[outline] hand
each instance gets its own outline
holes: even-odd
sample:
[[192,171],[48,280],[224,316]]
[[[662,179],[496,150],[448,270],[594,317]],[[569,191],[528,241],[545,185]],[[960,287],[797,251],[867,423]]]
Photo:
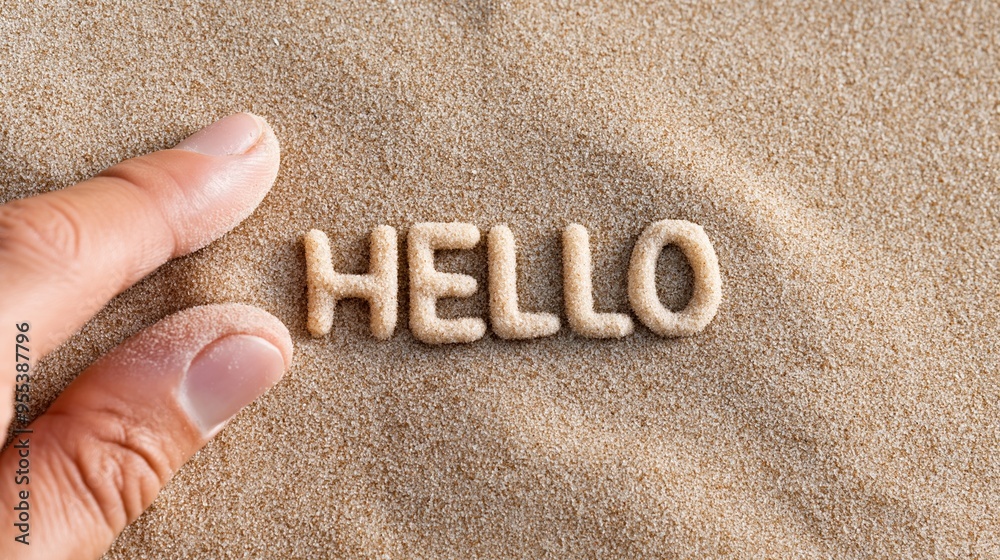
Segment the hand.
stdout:
[[[287,330],[276,318],[252,307],[230,304],[198,307],[175,314],[142,331],[90,366],[38,417],[0,454],[0,558],[97,558],[105,552],[119,533],[146,509],[176,470],[235,414],[277,382],[290,362],[293,348]],[[228,231],[253,211],[273,184],[279,165],[279,145],[270,127],[261,118],[239,113],[222,120],[186,139],[175,148],[125,161],[78,185],[0,206],[0,392],[32,396],[15,369],[15,342],[22,339],[30,357],[29,376],[36,360],[64,341],[112,298],[168,260],[197,250]],[[27,503],[28,546],[16,541],[25,509],[14,509],[22,502]],[[0,406],[0,427],[7,427],[14,418],[12,406]]]

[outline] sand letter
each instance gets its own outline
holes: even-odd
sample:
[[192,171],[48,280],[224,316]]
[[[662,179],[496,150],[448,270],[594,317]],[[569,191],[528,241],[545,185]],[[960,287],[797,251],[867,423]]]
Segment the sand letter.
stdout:
[[591,257],[588,231],[580,224],[570,224],[563,232],[563,266],[565,307],[570,326],[575,333],[591,338],[617,338],[629,335],[633,330],[633,324],[630,316],[614,313],[595,313],[592,286]]
[[353,297],[365,299],[369,302],[371,331],[377,339],[387,339],[392,335],[397,319],[397,273],[398,261],[396,231],[392,227],[380,225],[370,234],[370,258],[369,273],[361,275],[341,274],[334,271],[328,237],[321,230],[311,230],[304,237],[306,258],[308,297],[308,328],[312,335],[318,337],[329,333],[332,325],[334,309],[338,300]]
[[[714,317],[721,300],[721,280],[717,256],[710,241],[701,226],[684,220],[663,220],[652,224],[643,231],[632,252],[628,280],[628,290],[631,306],[641,322],[658,335],[666,337],[688,336],[700,332]],[[655,275],[657,259],[663,247],[674,243],[681,249],[688,260],[694,275],[694,288],[691,300],[683,310],[675,313],[665,308],[657,296]]]
[[485,322],[479,318],[442,319],[436,316],[436,303],[439,298],[450,297],[458,298],[471,296],[477,289],[477,281],[469,275],[439,272],[434,269],[434,249],[471,249],[478,243],[480,236],[479,230],[473,225],[464,223],[418,223],[410,228],[407,241],[409,274],[410,326],[412,332],[417,339],[429,344],[472,342],[481,338],[486,332]]
[[527,339],[548,336],[557,332],[560,326],[558,317],[548,313],[528,313],[519,311],[516,281],[516,245],[511,231],[505,224],[492,227],[488,234],[488,268],[489,272],[488,285],[491,324],[494,332],[502,339]]

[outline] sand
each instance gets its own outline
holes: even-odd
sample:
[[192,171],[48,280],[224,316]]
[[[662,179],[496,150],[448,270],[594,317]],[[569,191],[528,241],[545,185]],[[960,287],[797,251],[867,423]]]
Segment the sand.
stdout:
[[[797,3],[767,0],[761,3],[351,2],[168,2],[152,5],[0,3],[0,192],[3,200],[69,185],[125,158],[172,145],[217,118],[242,109],[266,116],[282,142],[283,161],[276,185],[255,214],[217,243],[165,267],[122,295],[38,369],[38,392],[49,400],[90,361],[172,311],[202,303],[241,302],[262,307],[286,323],[296,344],[295,364],[285,380],[234,420],[174,478],[150,509],[120,537],[106,558],[548,557],[999,558],[1000,535],[1000,15],[997,3]],[[369,234],[381,223],[397,229],[401,258],[410,226],[424,222],[465,222],[485,233],[503,223],[516,235],[519,309],[558,315],[563,326],[554,336],[512,342],[491,333],[469,344],[426,345],[409,331],[407,266],[400,260],[399,322],[388,341],[372,337],[366,303],[351,299],[337,306],[329,335],[315,339],[308,331],[303,235],[313,228],[328,234],[334,269],[351,275],[368,272]],[[627,289],[630,252],[647,225],[667,218],[701,225],[717,253],[723,291],[716,316],[699,334],[678,338],[658,337],[631,314]],[[562,231],[573,222],[589,231],[596,311],[631,316],[635,333],[606,341],[580,337],[567,328],[562,295]],[[441,317],[489,317],[485,242],[470,250],[438,251],[435,269],[476,277],[475,296],[439,302]],[[692,272],[681,250],[669,247],[659,258],[657,291],[667,310],[680,311],[695,291]]]

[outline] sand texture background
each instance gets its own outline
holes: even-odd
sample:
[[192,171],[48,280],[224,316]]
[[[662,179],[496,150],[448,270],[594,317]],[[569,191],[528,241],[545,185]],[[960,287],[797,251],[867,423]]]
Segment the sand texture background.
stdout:
[[[229,300],[259,305],[288,324],[297,345],[296,365],[281,384],[240,415],[177,475],[146,514],[123,534],[106,558],[544,557],[781,558],[1000,558],[1000,5],[994,2],[343,2],[0,2],[0,201],[63,187],[127,157],[171,146],[198,128],[234,111],[251,110],[268,118],[283,145],[278,183],[256,213],[221,241],[167,266],[119,297],[39,369],[39,389],[49,400],[88,363],[146,325],[187,306]],[[559,313],[565,327],[550,339],[509,343],[492,335],[471,344],[435,348],[415,341],[407,328],[406,262],[400,262],[400,327],[388,342],[370,337],[366,304],[341,303],[331,336],[315,340],[307,334],[303,234],[314,226],[329,234],[338,271],[365,271],[368,234],[380,223],[398,228],[403,257],[407,227],[426,220],[509,225],[517,240],[521,309]],[[662,339],[641,326],[624,340],[593,341],[571,334],[562,309],[560,235],[567,223],[580,222],[591,231],[598,310],[628,312],[625,278],[630,248],[647,224],[667,217],[700,223],[714,244],[723,277],[723,304],[707,330],[689,339]],[[661,298],[677,309],[691,293],[690,270],[672,249],[659,260]],[[485,241],[474,250],[440,254],[438,268],[474,274],[485,287]],[[482,288],[474,298],[444,302],[443,314],[487,316],[487,295]]]

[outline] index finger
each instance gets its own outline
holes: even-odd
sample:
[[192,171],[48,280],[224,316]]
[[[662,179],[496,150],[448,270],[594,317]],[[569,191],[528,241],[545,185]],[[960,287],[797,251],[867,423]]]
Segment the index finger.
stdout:
[[71,336],[110,299],[170,259],[194,251],[229,231],[253,211],[273,184],[278,169],[280,148],[274,133],[262,118],[241,112],[221,120],[189,137],[174,148],[127,160],[82,183],[60,190],[0,205],[0,341],[15,341],[18,325],[30,323],[32,358],[41,357]]

